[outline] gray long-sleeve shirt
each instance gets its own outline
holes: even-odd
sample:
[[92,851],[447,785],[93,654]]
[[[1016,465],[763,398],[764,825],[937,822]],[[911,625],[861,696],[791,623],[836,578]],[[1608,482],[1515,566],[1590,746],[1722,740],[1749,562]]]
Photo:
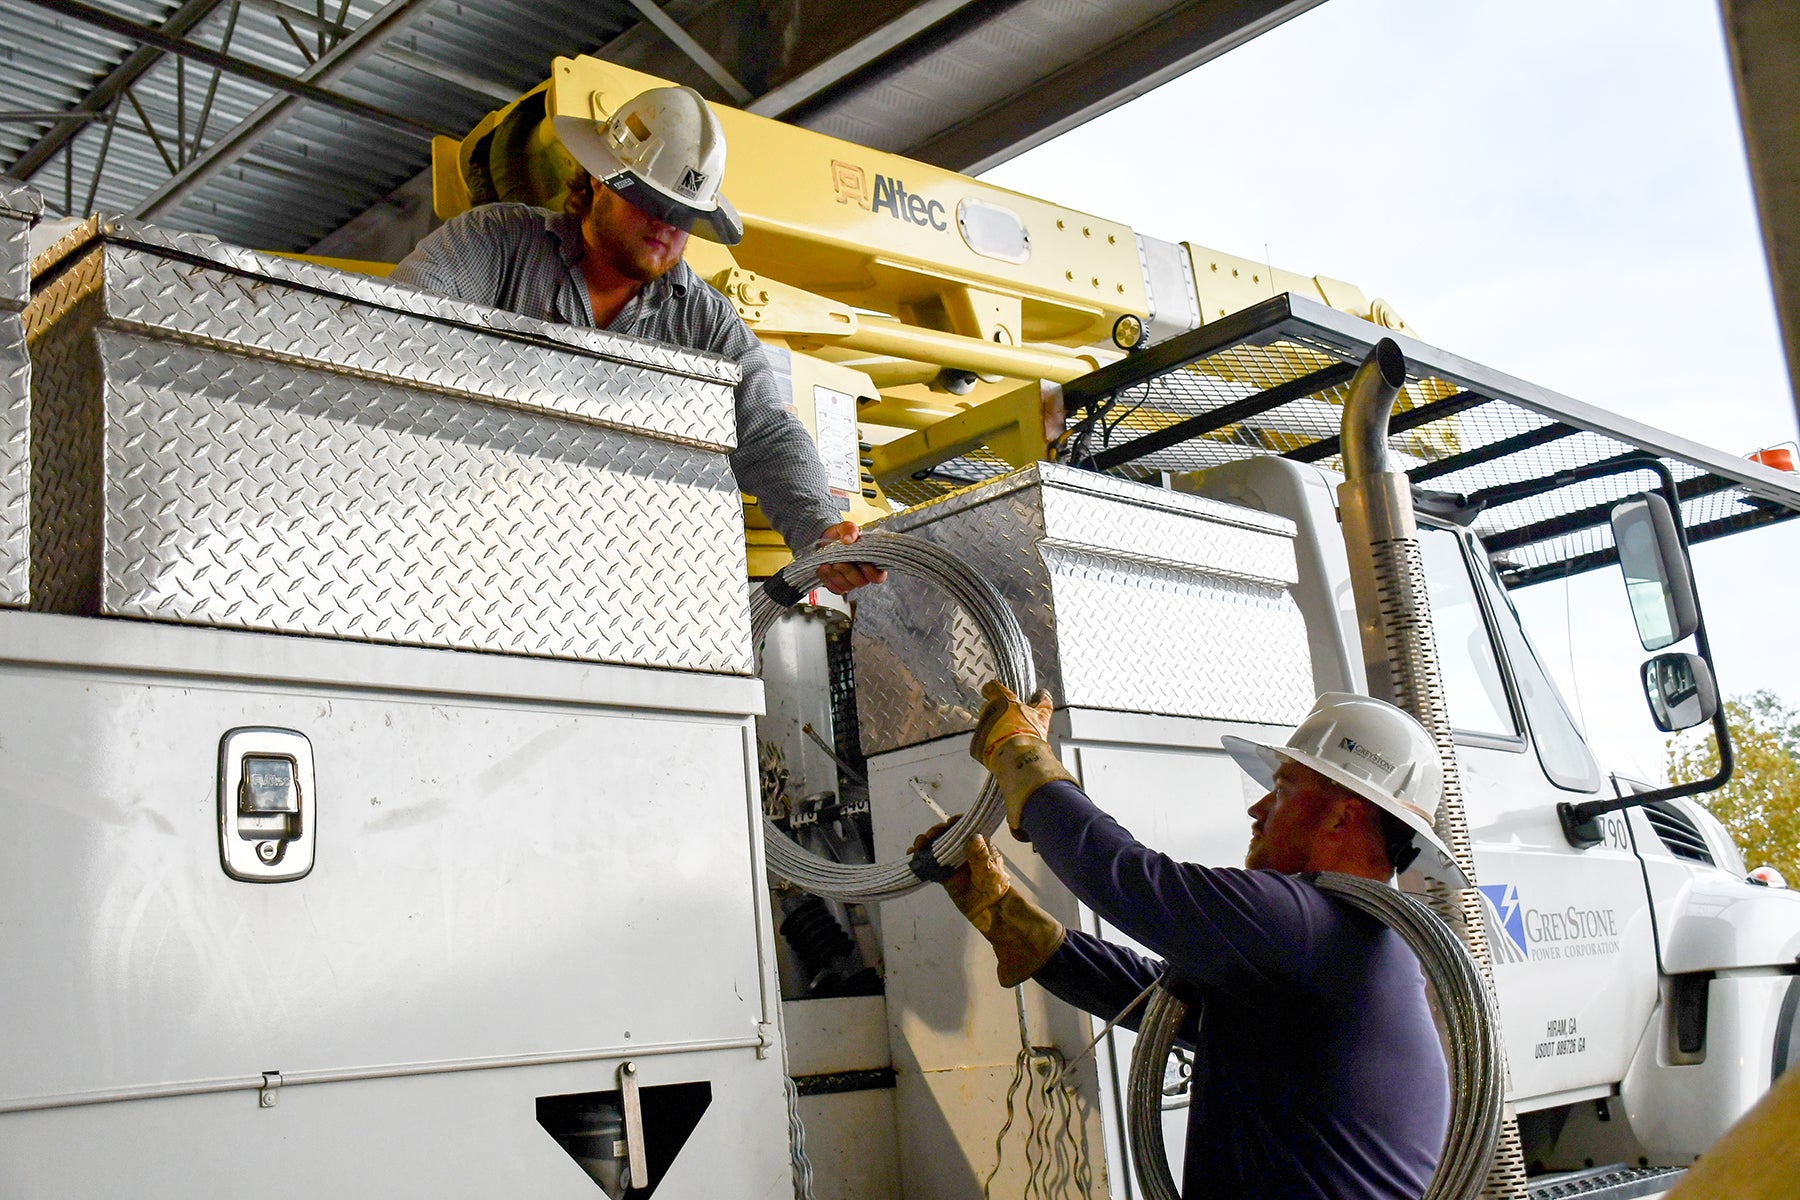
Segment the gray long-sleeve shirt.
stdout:
[[[831,525],[847,518],[829,487],[815,445],[789,407],[767,353],[725,298],[682,263],[660,278],[645,285],[608,326],[607,330],[717,354],[736,360],[743,374],[736,390],[737,447],[729,460],[741,490],[757,497],[765,515],[790,548],[804,552]],[[584,250],[578,218],[524,205],[506,203],[483,206],[456,216],[422,240],[389,277],[397,283],[542,320],[592,327],[596,324],[580,263]]]
[[1195,1060],[1182,1195],[1228,1200],[1414,1200],[1424,1193],[1440,1154],[1449,1117],[1449,1083],[1418,960],[1398,935],[1368,916],[1340,904],[1303,879],[1267,870],[1209,868],[1172,859],[1143,846],[1072,783],[1053,782],[1034,792],[1020,822],[1048,866],[1094,912],[1165,959],[1162,964],[1074,929],[1033,979],[1065,1001],[1105,1018],[1114,1017],[1168,966],[1204,999]]

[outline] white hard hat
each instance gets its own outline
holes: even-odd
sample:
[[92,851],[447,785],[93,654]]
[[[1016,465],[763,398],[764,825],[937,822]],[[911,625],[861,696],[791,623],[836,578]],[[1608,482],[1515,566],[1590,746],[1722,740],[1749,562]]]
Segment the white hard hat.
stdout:
[[1350,693],[1325,693],[1282,747],[1228,735],[1222,738],[1223,747],[1248,774],[1265,788],[1273,789],[1275,772],[1285,761],[1303,765],[1390,813],[1413,830],[1421,852],[1418,865],[1422,873],[1463,889],[1472,885],[1433,828],[1442,787],[1442,766],[1435,743],[1421,724],[1407,712],[1383,701]]
[[726,143],[722,126],[703,98],[690,87],[666,87],[647,90],[619,107],[606,121],[556,115],[553,127],[569,153],[593,178],[651,216],[714,241],[733,246],[742,240],[743,225],[735,209],[718,190],[726,164]]

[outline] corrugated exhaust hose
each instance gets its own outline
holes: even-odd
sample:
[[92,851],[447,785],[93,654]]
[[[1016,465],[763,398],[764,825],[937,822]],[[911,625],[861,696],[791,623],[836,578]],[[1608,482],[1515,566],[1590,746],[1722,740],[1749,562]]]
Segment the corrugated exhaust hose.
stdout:
[[[768,630],[817,583],[816,568],[825,563],[864,562],[938,585],[968,613],[995,659],[999,680],[1019,696],[1030,696],[1037,686],[1029,643],[1013,611],[995,587],[950,551],[912,535],[869,531],[851,546],[830,544],[799,558],[752,592],[751,611],[753,642],[759,647]],[[929,882],[937,882],[966,860],[968,843],[973,835],[992,835],[1004,818],[1004,803],[991,777],[974,804],[933,843],[910,860],[871,864],[841,864],[808,852],[765,816],[763,824],[768,865],[775,874],[810,893],[845,902],[870,903],[902,896]]]
[[[1407,362],[1397,343],[1384,337],[1370,352],[1346,389],[1340,444],[1346,481],[1339,490],[1340,510],[1356,602],[1369,694],[1410,711],[1433,736],[1445,772],[1437,829],[1470,879],[1474,870],[1453,744],[1440,678],[1408,476],[1391,462],[1388,447],[1390,413],[1406,378]],[[1316,876],[1316,886],[1389,924],[1411,945],[1437,995],[1451,1056],[1452,1112],[1443,1154],[1426,1200],[1469,1200],[1477,1195],[1523,1196],[1526,1191],[1516,1123],[1504,1118],[1505,1060],[1491,994],[1491,966],[1474,890],[1455,891],[1432,882],[1427,895],[1441,914],[1386,884],[1334,873]],[[1134,1168],[1149,1200],[1181,1200],[1166,1163],[1161,1124],[1162,1081],[1166,1060],[1188,1006],[1161,987],[1147,1010],[1131,1066],[1127,1109]]]
[[[1347,388],[1341,434],[1345,480],[1338,490],[1344,540],[1350,568],[1369,694],[1410,712],[1431,735],[1444,771],[1435,829],[1472,885],[1476,876],[1455,745],[1436,652],[1434,629],[1409,476],[1389,450],[1390,416],[1407,376],[1406,358],[1395,340],[1384,337],[1370,352]],[[1425,900],[1453,928],[1491,988],[1494,972],[1477,890],[1427,880]],[[1504,1119],[1487,1181],[1487,1197],[1523,1199],[1527,1193],[1525,1166],[1517,1121]]]
[[[1310,878],[1318,888],[1387,924],[1413,949],[1435,994],[1450,1055],[1451,1111],[1445,1146],[1425,1200],[1468,1200],[1480,1194],[1500,1133],[1504,1085],[1503,1053],[1490,997],[1480,971],[1456,934],[1425,905],[1385,883],[1330,871]],[[1127,1096],[1128,1131],[1134,1171],[1147,1200],[1183,1200],[1168,1165],[1161,1118],[1165,1065],[1190,1007],[1167,988],[1158,987],[1149,1002],[1131,1060]]]

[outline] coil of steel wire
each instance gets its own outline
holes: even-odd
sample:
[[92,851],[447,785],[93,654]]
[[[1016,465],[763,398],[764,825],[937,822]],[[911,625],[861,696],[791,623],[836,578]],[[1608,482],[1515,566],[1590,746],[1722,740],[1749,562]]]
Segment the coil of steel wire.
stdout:
[[[1436,996],[1450,1053],[1451,1111],[1445,1146],[1424,1200],[1468,1200],[1479,1195],[1500,1134],[1504,1083],[1503,1049],[1491,999],[1474,960],[1451,929],[1425,905],[1387,884],[1329,871],[1312,878],[1316,886],[1390,926],[1413,949]],[[1129,1142],[1136,1175],[1148,1200],[1183,1200],[1168,1167],[1161,1112],[1165,1065],[1189,1006],[1165,988],[1158,987],[1147,1006],[1130,1064],[1127,1100]]]
[[[816,569],[824,563],[868,562],[897,574],[938,585],[969,614],[994,657],[1000,681],[1023,698],[1036,690],[1036,677],[1029,643],[1012,609],[993,585],[950,551],[911,535],[868,531],[852,546],[829,544],[797,559],[751,594],[752,637],[758,648],[772,625],[817,584]],[[765,816],[764,831],[767,864],[778,876],[815,895],[847,902],[870,903],[905,895],[964,862],[971,837],[991,835],[1004,818],[1004,803],[990,777],[976,802],[920,856],[890,863],[842,864],[811,854]]]

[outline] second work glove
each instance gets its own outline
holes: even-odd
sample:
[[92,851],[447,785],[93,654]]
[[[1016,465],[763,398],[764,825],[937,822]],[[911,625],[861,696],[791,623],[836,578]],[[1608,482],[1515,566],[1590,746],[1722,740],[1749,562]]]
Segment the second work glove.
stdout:
[[[997,962],[996,976],[1003,987],[1014,987],[1035,974],[1049,959],[1064,940],[1064,926],[1014,888],[999,854],[978,834],[968,843],[968,858],[942,885],[967,920],[993,947]],[[911,848],[914,853],[940,836],[950,825],[946,821],[921,835]]]
[[1025,801],[1039,788],[1052,781],[1074,782],[1074,777],[1051,752],[1047,739],[1054,702],[1047,691],[1040,690],[1028,701],[1021,701],[1011,690],[994,680],[985,685],[981,694],[988,701],[979,718],[970,746],[971,757],[988,769],[996,781],[1006,805],[1008,825],[1015,837],[1028,841],[1019,826]]

